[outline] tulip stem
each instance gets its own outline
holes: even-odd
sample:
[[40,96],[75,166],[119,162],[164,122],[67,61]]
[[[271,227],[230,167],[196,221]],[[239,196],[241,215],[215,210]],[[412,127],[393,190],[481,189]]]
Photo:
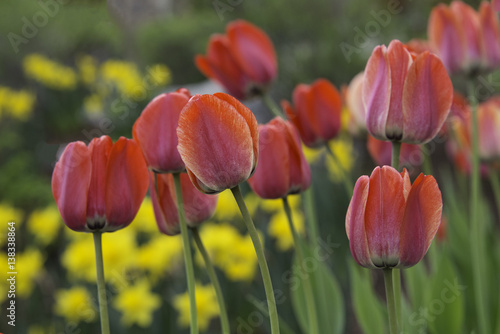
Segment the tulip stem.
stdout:
[[277,334],[280,332],[279,325],[279,321],[272,283],[262,244],[259,236],[252,219],[245,204],[239,185],[231,189],[231,190],[243,217],[254,246],[262,276],[269,310],[269,314],[271,326],[271,334]]
[[95,251],[96,264],[97,280],[98,296],[100,316],[101,326],[101,334],[109,334],[110,332],[108,311],[108,307],[105,283],[103,263],[102,246],[102,232],[94,232],[93,235]]
[[[305,301],[308,315],[308,319],[309,329],[308,333],[313,334],[319,334],[318,323],[316,305],[314,299],[312,286],[311,279],[312,281],[311,275],[307,275],[307,277],[303,281],[304,285]],[[288,220],[293,239],[294,244],[299,263],[299,270],[302,271],[305,260],[304,251],[298,235],[297,231],[294,226],[292,212],[286,195],[283,199],[283,204]]]
[[401,142],[392,142],[392,153],[391,166],[397,170],[399,171],[400,162]]
[[401,270],[396,268],[395,267],[392,271],[394,287],[394,297],[396,313],[396,318],[398,325],[401,330],[403,329],[402,316],[401,312],[402,312],[401,288]]
[[352,196],[354,187],[350,178],[347,172],[343,167],[339,160],[328,144],[329,143],[325,143],[325,146],[327,151],[333,160],[339,171],[341,175],[342,180],[347,193],[351,196]]
[[204,260],[207,270],[210,279],[215,290],[220,310],[220,316],[222,332],[224,334],[230,334],[230,329],[227,311],[225,304],[223,295],[220,283],[217,277],[214,266],[206,249],[204,246],[200,236],[198,228],[193,228],[192,230],[194,239],[201,254]]
[[390,328],[390,334],[398,334],[398,327],[397,322],[395,305],[394,298],[394,292],[392,271],[391,267],[383,269],[385,286],[388,311],[388,315]]
[[[500,220],[500,181],[498,177],[497,173],[492,167],[489,171],[489,175],[490,181],[495,199],[498,217]],[[500,312],[500,307],[499,310]]]
[[479,172],[478,137],[477,103],[477,99],[474,93],[474,84],[472,80],[469,80],[468,85],[469,100],[472,112],[472,157],[471,180],[470,215],[471,241],[470,245],[471,249],[473,271],[474,292],[477,316],[480,333],[490,333],[488,318],[488,309],[485,302],[484,296],[483,278],[486,277],[484,270],[482,250],[483,240],[483,226],[482,221],[479,217],[480,174]]
[[173,177],[174,181],[180,228],[183,242],[183,250],[184,256],[188,290],[190,306],[190,334],[198,334],[198,326],[197,313],[195,289],[195,284],[194,269],[190,243],[189,239],[188,230],[185,218],[185,214],[182,195],[180,176],[180,173],[173,173]]
[[283,113],[279,107],[276,103],[267,92],[262,95],[262,99],[263,101],[274,116],[280,117],[286,119],[285,115]]

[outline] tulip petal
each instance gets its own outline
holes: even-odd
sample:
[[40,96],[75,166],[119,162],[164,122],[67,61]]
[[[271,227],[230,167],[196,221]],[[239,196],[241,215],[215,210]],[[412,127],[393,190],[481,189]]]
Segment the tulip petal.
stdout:
[[306,190],[311,185],[311,172],[310,167],[303,153],[299,135],[294,126],[288,122],[283,122],[287,129],[286,130],[286,139],[288,143],[288,147],[290,160],[290,185],[289,194],[295,194]]
[[336,87],[327,80],[323,79],[318,79],[311,85],[309,95],[307,100],[308,106],[306,110],[309,115],[310,121],[317,135],[325,142],[333,138],[338,134],[340,127],[342,103],[340,95]]
[[309,111],[310,106],[308,102],[311,88],[304,84],[298,84],[294,90],[292,98],[295,109],[293,109],[287,101],[282,101],[282,106],[286,113],[289,120],[296,126],[305,145],[309,147],[314,147],[323,144],[323,142],[319,141],[310,118],[311,113]]
[[492,69],[498,66],[500,62],[500,39],[499,24],[497,14],[492,8],[490,4],[486,2],[482,2],[480,8],[480,12],[479,12],[481,24],[482,31],[482,42],[484,48],[483,55],[483,61],[485,62],[488,69]]
[[71,143],[67,146],[55,166],[52,177],[52,192],[61,216],[68,227],[76,231],[84,231],[86,226],[87,196],[91,178],[92,165],[90,152],[88,148],[84,143],[79,141]]
[[[171,235],[172,236],[180,233],[180,228],[178,222],[177,206],[173,205],[171,191],[165,191],[165,184],[169,178],[173,178],[171,174],[161,174],[150,172],[150,194],[156,221],[158,227],[161,232],[167,235]],[[156,190],[158,187],[158,193]],[[164,208],[166,209],[164,213]]]
[[215,211],[219,195],[215,194],[208,195],[201,192],[195,187],[186,173],[181,173],[180,177],[185,213],[186,221],[188,226],[193,227],[199,226],[203,222],[209,219]]
[[425,176],[422,173],[413,184],[410,193],[409,193],[401,231],[401,253],[399,267],[403,268],[412,266],[419,262],[424,256],[428,249],[440,225],[442,216],[442,200],[441,193],[435,180],[432,176]]
[[109,225],[108,231],[112,231],[127,226],[134,218],[147,192],[149,184],[149,179],[147,166],[139,146],[135,141],[121,137],[113,146],[110,153],[106,171],[106,195],[105,199],[106,207],[106,218]]
[[470,6],[461,1],[453,1],[450,5],[450,9],[455,17],[455,22],[460,23],[454,28],[458,29],[458,34],[463,35],[465,46],[465,54],[464,65],[471,66],[476,66],[480,64],[473,64],[473,62],[477,62],[480,58],[481,52],[481,42],[479,38],[481,29],[480,27],[479,14]]
[[453,87],[450,79],[440,59],[436,56],[425,51],[417,57],[408,72],[404,87],[403,96],[403,113],[404,117],[403,142],[419,144],[427,142],[433,139],[442,127],[449,113],[451,107],[453,96]]

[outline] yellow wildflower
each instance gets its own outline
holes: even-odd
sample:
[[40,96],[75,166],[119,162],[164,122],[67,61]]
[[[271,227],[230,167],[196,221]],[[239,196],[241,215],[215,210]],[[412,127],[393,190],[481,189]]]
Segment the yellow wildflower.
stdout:
[[33,107],[36,99],[34,94],[26,90],[15,91],[7,87],[0,87],[0,115],[4,114],[8,114],[15,119],[22,121],[26,121],[31,115],[33,111]]
[[121,320],[124,325],[129,326],[136,324],[142,327],[147,327],[151,324],[153,312],[161,306],[161,298],[156,294],[151,293],[151,288],[149,284],[146,280],[143,280],[134,285],[122,290],[116,297],[113,302],[113,306],[123,314]]
[[137,256],[137,261],[139,268],[149,271],[154,279],[158,278],[162,274],[175,268],[181,263],[183,251],[182,240],[180,236],[169,236],[158,234],[158,236],[152,238],[150,241],[139,248]]
[[145,197],[134,220],[132,222],[129,227],[137,231],[142,232],[154,234],[158,234],[159,232],[158,226],[157,226],[152,203],[150,197]]
[[331,180],[336,182],[341,181],[343,177],[347,177],[352,168],[354,163],[353,150],[353,143],[351,139],[347,138],[340,138],[330,142],[329,145],[335,157],[335,160],[329,155],[327,155],[326,164]]
[[95,82],[97,77],[97,60],[93,57],[88,55],[84,55],[77,59],[77,65],[80,76],[81,81],[85,84],[89,86]]
[[[283,200],[281,199],[263,199],[260,206],[265,212],[272,213],[278,212],[284,210],[283,204]],[[290,195],[288,196],[287,196],[289,204],[292,209],[295,209],[300,207],[300,195]]]
[[60,64],[51,60],[40,54],[32,54],[25,57],[23,61],[23,68],[26,76],[33,79],[50,88],[58,90],[72,90],[76,88],[77,78],[75,71],[71,68]]
[[134,63],[118,60],[109,60],[104,63],[101,66],[100,72],[103,79],[117,87],[118,91],[122,94],[136,100],[146,99],[146,94],[144,84],[140,73],[137,67]]
[[171,81],[171,74],[170,70],[166,65],[162,64],[156,64],[148,68],[148,73],[152,82],[153,85],[158,86],[163,86],[167,84]]
[[16,296],[23,298],[29,297],[33,291],[34,285],[34,281],[42,271],[43,268],[44,258],[42,254],[39,250],[35,249],[29,249],[21,253],[16,253],[16,271],[18,274],[16,277]]
[[[0,203],[0,222],[4,222],[4,224],[8,222],[15,222],[14,227],[16,231],[22,222],[23,218],[23,213],[22,211],[11,206],[5,203]],[[0,247],[6,244],[8,233],[4,232],[0,234]]]
[[230,220],[236,217],[240,216],[240,212],[236,202],[232,194],[231,190],[228,189],[220,193],[219,196],[215,214],[214,216],[219,220]]
[[[289,225],[288,219],[284,210],[277,213],[272,216],[268,227],[268,231],[269,235],[275,238],[277,243],[277,248],[282,251],[287,251],[293,247],[293,237]],[[300,211],[296,210],[292,210],[292,214],[294,225],[296,229],[299,234],[304,234],[304,217]]]
[[302,149],[305,157],[307,161],[311,164],[317,162],[321,157],[324,153],[324,147],[316,148],[310,148],[304,145],[302,145]]
[[33,212],[28,219],[27,224],[28,229],[32,234],[36,240],[45,246],[51,243],[55,238],[58,234],[63,223],[57,207],[54,205],[48,207],[44,209],[40,209]]
[[[225,258],[225,264],[223,270],[228,278],[234,281],[251,281],[255,275],[258,262],[253,244],[250,235],[240,236],[240,240],[234,245],[232,249],[227,250]],[[260,235],[261,243],[263,238]]]
[[83,107],[86,113],[90,116],[98,116],[102,114],[104,108],[103,107],[103,103],[100,95],[96,94],[92,94],[86,97],[85,96],[83,103]]
[[[226,253],[231,250],[234,245],[240,240],[241,236],[236,228],[228,223],[215,224],[213,223],[205,223],[200,230],[200,236],[207,251],[215,264],[221,267],[225,265]],[[201,256],[197,257],[198,263],[202,263]]]
[[[202,285],[198,283],[195,286],[196,295],[195,295],[199,329],[203,331],[207,329],[212,319],[220,314],[219,309],[214,289],[211,285]],[[174,299],[173,304],[179,315],[179,324],[184,327],[188,327],[190,323],[190,305],[188,292],[178,295]]]
[[74,322],[78,323],[82,321],[86,322],[90,322],[94,321],[96,317],[97,309],[88,290],[85,288],[80,286],[76,286],[69,289],[56,291],[55,296],[55,314],[63,317],[68,321]]

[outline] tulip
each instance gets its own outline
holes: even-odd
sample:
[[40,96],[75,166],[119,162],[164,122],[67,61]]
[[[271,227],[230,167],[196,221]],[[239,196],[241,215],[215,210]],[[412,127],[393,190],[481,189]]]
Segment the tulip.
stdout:
[[345,94],[345,103],[349,113],[350,117],[350,122],[348,126],[350,133],[357,134],[361,132],[366,132],[366,114],[362,96],[364,76],[364,72],[361,72],[354,77],[349,84]]
[[283,198],[290,194],[295,194],[305,190],[311,185],[311,171],[302,151],[299,135],[293,125],[279,117],[275,117],[270,123],[263,125],[259,125],[259,146],[260,158],[254,175],[247,181],[255,193],[262,198],[269,199]]
[[148,104],[134,124],[133,129],[133,136],[141,148],[149,168],[159,173],[180,172],[185,170],[184,164],[177,150],[177,141],[176,130],[180,112],[189,100],[190,94],[188,90],[184,89],[177,92],[162,94],[156,97]]
[[413,54],[417,55],[426,51],[432,52],[432,49],[430,44],[429,41],[415,38],[416,39],[412,39],[405,44],[406,48]]
[[341,97],[335,86],[325,79],[319,79],[310,85],[300,84],[293,91],[293,108],[288,101],[282,101],[282,106],[291,122],[297,127],[301,138],[305,145],[309,147],[317,147],[323,145],[331,139],[337,136],[341,126],[341,116],[342,104]]
[[420,261],[426,253],[440,225],[442,212],[442,202],[441,193],[435,180],[432,176],[419,175],[411,186],[408,173],[405,168],[402,173],[391,167],[385,166],[375,168],[370,177],[362,176],[358,179],[346,216],[346,230],[350,245],[351,252],[357,263],[364,267],[382,269],[411,267]]
[[500,96],[495,96],[484,102],[479,105],[477,113],[478,119],[478,126],[479,130],[478,134],[479,144],[479,155],[482,160],[494,160],[500,158]]
[[428,52],[420,53],[414,60],[410,53],[400,41],[393,40],[388,47],[384,46],[378,46],[374,49],[365,69],[365,80],[363,84],[363,98],[366,110],[366,118],[367,128],[371,135],[380,140],[399,141],[412,144],[420,144],[432,140],[440,130],[448,115],[453,97],[453,89],[451,81],[442,63],[438,57]]
[[195,59],[196,66],[206,76],[217,81],[226,88],[229,93],[239,99],[244,99],[256,95],[261,95],[266,91],[269,85],[277,77],[277,64],[274,46],[268,36],[259,28],[243,20],[237,20],[228,24],[226,28],[226,35],[215,35],[210,38],[206,56],[197,55]]
[[185,164],[189,176],[195,187],[205,193],[217,193],[229,188],[230,189],[247,180],[253,173],[257,164],[259,152],[258,125],[255,117],[250,110],[233,97],[223,93],[217,93],[213,95],[194,95],[181,112],[177,130],[179,152]]
[[114,144],[109,136],[102,136],[91,141],[88,147],[82,141],[72,142],[66,147],[54,169],[52,177],[52,192],[64,222],[71,230],[90,232],[111,232],[127,226],[133,220],[146,194],[149,184],[147,167],[140,149],[134,140],[130,140],[122,137]]
[[[175,235],[180,233],[179,219],[175,194],[175,188],[172,174],[156,174],[150,171],[150,190],[156,221],[161,232],[168,235]],[[181,173],[180,178],[185,216],[187,225],[191,227],[197,227],[204,221],[209,219],[213,214],[217,204],[218,196],[203,194],[194,187],[186,173]],[[156,178],[156,188],[155,185],[155,176]]]
[[[368,136],[367,148],[370,155],[377,165],[381,166],[386,165],[391,165],[392,151],[392,145],[390,142],[377,140],[377,139],[371,136]],[[403,143],[401,146],[400,155],[400,165],[411,169],[412,168],[421,165],[423,159],[421,147],[417,145]]]

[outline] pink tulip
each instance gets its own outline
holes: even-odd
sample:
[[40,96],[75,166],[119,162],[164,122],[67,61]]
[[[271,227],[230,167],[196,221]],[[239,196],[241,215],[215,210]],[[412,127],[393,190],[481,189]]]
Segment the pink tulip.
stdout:
[[362,94],[363,90],[364,72],[361,72],[354,77],[351,81],[345,93],[345,100],[346,106],[350,116],[350,122],[348,126],[350,133],[357,134],[364,132],[366,132],[366,115],[365,108],[363,102]]
[[362,175],[358,180],[346,216],[346,230],[350,245],[351,252],[357,263],[364,267],[381,269],[394,267],[401,268],[411,267],[420,261],[426,253],[441,223],[442,209],[442,200],[441,193],[435,180],[432,176],[419,175],[412,186],[406,169],[401,173],[389,166],[375,168],[370,177]]
[[487,161],[500,159],[500,96],[496,96],[480,104],[477,111],[479,134],[479,154],[482,159]]

